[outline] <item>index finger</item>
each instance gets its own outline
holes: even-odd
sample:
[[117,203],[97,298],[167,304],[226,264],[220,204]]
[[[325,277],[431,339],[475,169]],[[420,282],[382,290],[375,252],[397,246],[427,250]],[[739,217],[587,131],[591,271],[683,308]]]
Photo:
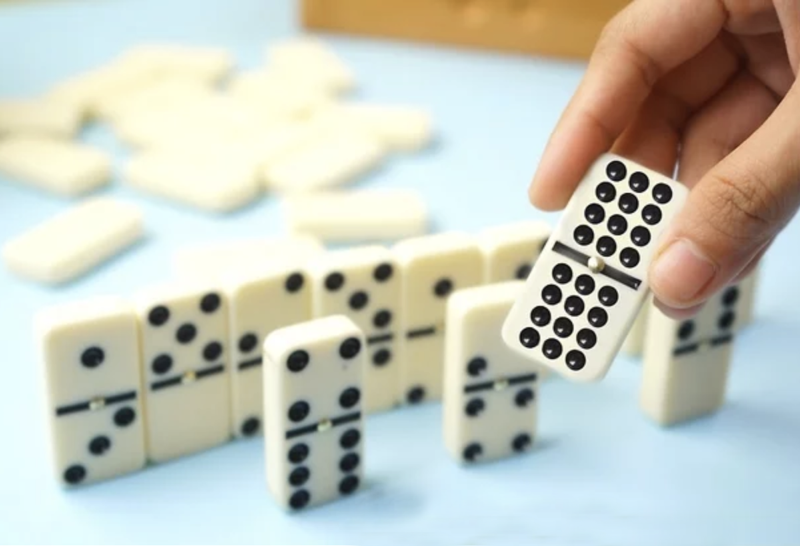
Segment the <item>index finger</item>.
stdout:
[[635,0],[606,26],[591,57],[585,76],[550,138],[530,188],[530,197],[533,204],[544,210],[555,210],[563,208],[574,190],[594,160],[608,150],[632,120],[656,84],[663,76],[707,47],[721,31],[727,19],[724,3],[718,0]]

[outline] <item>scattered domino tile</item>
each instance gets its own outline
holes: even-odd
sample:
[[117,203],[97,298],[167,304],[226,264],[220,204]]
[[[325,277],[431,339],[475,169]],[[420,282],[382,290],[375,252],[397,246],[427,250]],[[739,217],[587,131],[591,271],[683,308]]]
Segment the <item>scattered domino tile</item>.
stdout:
[[287,254],[271,259],[267,265],[246,269],[233,270],[224,276],[223,284],[230,304],[229,323],[229,335],[232,354],[231,375],[231,413],[234,435],[238,437],[250,437],[262,434],[264,425],[263,371],[262,348],[266,336],[280,328],[311,320],[311,287],[303,267],[306,261],[296,254],[292,259]]
[[189,46],[177,44],[165,43],[163,44],[147,44],[136,46],[122,54],[116,61],[126,67],[135,67],[140,66],[161,76],[170,75],[194,79],[198,81],[212,84],[218,82],[230,74],[236,65],[231,53],[222,48],[198,46]]
[[58,481],[65,486],[85,485],[136,471],[145,466],[144,417],[139,369],[139,343],[136,316],[131,305],[117,298],[98,297],[89,300],[74,302],[46,309],[36,316],[36,329],[41,347],[46,385],[49,425],[51,436],[51,456]]
[[114,98],[129,91],[134,88],[154,80],[157,76],[152,66],[147,66],[143,64],[128,64],[116,62],[112,62],[106,65],[75,76],[54,86],[47,95],[48,99],[64,103],[78,110],[82,116],[89,117],[95,116],[101,103]]
[[451,296],[447,304],[443,406],[443,426],[445,447],[455,460],[464,463],[485,462],[507,457],[527,451],[533,444],[536,432],[539,370],[531,367],[530,362],[510,349],[503,341],[500,333],[502,324],[512,305],[522,292],[525,284],[521,281],[508,281],[458,291]]
[[233,78],[227,89],[228,93],[236,98],[261,109],[265,112],[270,112],[276,117],[295,118],[308,116],[316,112],[331,106],[333,102],[332,97],[324,91],[307,86],[303,81],[296,81],[289,76],[267,70],[257,70],[240,74]]
[[10,137],[0,140],[0,174],[30,186],[60,195],[70,197],[83,195],[109,183],[111,178],[111,160],[102,152],[89,146],[42,136],[21,135]]
[[478,242],[484,257],[485,275],[485,282],[492,283],[514,280],[526,280],[530,274],[533,265],[543,249],[551,233],[551,227],[544,221],[521,221],[488,228],[478,234]]
[[221,291],[205,284],[180,282],[151,286],[139,292],[133,299],[139,320],[141,347],[141,373],[144,384],[146,415],[146,448],[149,461],[162,462],[210,448],[228,441],[231,437],[228,331],[228,303]]
[[401,374],[401,387],[405,400],[411,404],[440,399],[442,391],[446,305],[448,296],[455,291],[483,284],[483,257],[475,239],[465,233],[453,231],[402,240],[394,245],[393,251],[403,273],[403,299],[401,307],[405,310],[402,330],[406,338],[405,354]]
[[336,93],[351,91],[356,85],[354,74],[335,53],[320,40],[312,37],[298,37],[268,46],[266,53],[266,62],[267,66],[307,84]]
[[312,236],[295,236],[243,239],[200,244],[182,247],[173,254],[171,266],[173,274],[178,278],[199,278],[220,281],[230,275],[255,270],[263,270],[277,261],[281,263],[286,259],[304,263],[325,250],[320,241]]
[[178,76],[168,76],[137,87],[105,101],[98,106],[97,112],[99,116],[113,123],[129,119],[135,119],[155,113],[160,113],[178,108],[188,102],[204,100],[213,100],[214,94],[213,90],[203,82],[190,78]]
[[268,166],[262,172],[262,179],[267,188],[282,193],[311,191],[339,186],[353,182],[379,166],[386,156],[385,148],[366,135],[350,131],[332,131],[326,132],[303,148]]
[[393,240],[426,234],[429,226],[428,208],[420,193],[410,189],[367,189],[363,190],[327,190],[286,196],[284,200],[284,215],[289,232],[313,235],[325,241],[368,241]]
[[140,210],[135,205],[106,198],[93,198],[51,218],[8,242],[3,248],[3,259],[8,269],[21,277],[47,284],[55,284],[67,282],[87,273],[131,245],[143,236],[143,222]]
[[264,378],[265,451],[267,485],[277,503],[286,510],[300,510],[336,500],[352,494],[362,485],[364,464],[363,453],[362,371],[365,366],[365,336],[352,321],[343,316],[331,316],[276,330],[269,335],[264,343]]
[[728,375],[740,308],[749,298],[740,284],[725,288],[708,301],[693,318],[682,321],[670,319],[654,306],[650,309],[644,352],[640,401],[640,407],[645,415],[660,425],[667,426],[684,422],[716,412],[724,404]]
[[193,158],[187,155],[177,155],[159,151],[148,151],[135,156],[125,165],[123,178],[125,182],[132,187],[167,200],[206,211],[219,213],[228,212],[242,207],[255,200],[260,194],[260,188],[252,165],[221,157],[211,157]]
[[608,154],[598,159],[578,186],[545,248],[539,257],[527,282],[525,292],[512,309],[503,327],[503,339],[518,352],[574,381],[599,381],[605,376],[649,292],[647,272],[661,235],[685,202],[688,191],[683,185],[621,157]]
[[401,327],[403,319],[401,272],[390,250],[382,246],[372,245],[322,253],[310,261],[308,268],[312,289],[312,312],[315,317],[338,315],[347,316],[365,333],[367,360],[364,372],[364,410],[368,413],[390,410],[401,402],[400,379],[405,341]]
[[52,137],[71,138],[79,131],[82,121],[80,112],[76,109],[65,104],[43,99],[17,99],[13,100],[0,100],[0,137],[17,134],[34,135],[40,135]]
[[433,124],[430,114],[424,110],[416,107],[401,105],[391,105],[360,103],[338,103],[320,112],[319,117],[329,123],[343,125],[354,124],[372,135],[391,150],[400,151],[418,151],[429,145],[433,137]]

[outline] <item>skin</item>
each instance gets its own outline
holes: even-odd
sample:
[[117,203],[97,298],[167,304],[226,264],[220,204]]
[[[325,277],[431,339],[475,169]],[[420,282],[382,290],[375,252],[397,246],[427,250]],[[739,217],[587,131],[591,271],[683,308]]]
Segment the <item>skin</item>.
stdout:
[[674,175],[691,189],[687,203],[662,240],[648,274],[658,307],[674,319],[690,316],[715,292],[749,273],[800,206],[800,0],[635,0],[606,26],[592,56],[586,74],[551,137],[529,191],[531,202],[541,210],[562,210],[584,174],[599,155],[610,150],[669,176]]

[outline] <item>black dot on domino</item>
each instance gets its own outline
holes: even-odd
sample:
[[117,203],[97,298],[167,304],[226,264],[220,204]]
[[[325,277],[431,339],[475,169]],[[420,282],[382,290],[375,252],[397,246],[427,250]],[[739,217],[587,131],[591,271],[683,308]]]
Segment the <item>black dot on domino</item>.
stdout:
[[619,206],[620,210],[627,214],[631,214],[635,212],[638,208],[639,204],[638,200],[634,194],[630,193],[624,193],[619,199]]
[[291,447],[287,455],[289,462],[296,464],[303,462],[308,456],[310,451],[308,445],[304,443],[300,443]]
[[74,485],[81,483],[85,478],[87,473],[85,468],[81,465],[73,465],[68,467],[64,473],[63,476],[64,481],[69,484]]
[[349,304],[350,308],[357,311],[363,309],[367,305],[369,301],[369,297],[366,293],[362,291],[358,291],[351,295],[349,299]]
[[308,505],[310,501],[311,497],[309,492],[303,489],[301,489],[293,493],[290,498],[289,502],[290,508],[297,510],[301,509]]
[[726,310],[718,320],[718,327],[722,330],[729,330],[733,325],[735,321],[735,313],[730,310]]
[[693,334],[695,329],[695,325],[693,320],[687,320],[682,322],[678,330],[678,337],[681,341],[685,341],[689,339]]
[[526,433],[522,433],[514,437],[512,444],[512,449],[517,452],[521,452],[526,450],[530,446],[532,441],[530,435]]
[[390,350],[383,348],[375,352],[372,358],[372,361],[375,366],[380,367],[384,366],[390,361],[392,356]]
[[391,311],[383,309],[379,311],[374,315],[373,320],[373,325],[377,328],[383,328],[389,325],[392,319],[392,315]]
[[310,411],[310,407],[308,403],[304,401],[300,401],[295,403],[290,406],[288,413],[289,419],[293,422],[299,422],[305,419],[308,415]]
[[594,239],[594,233],[590,227],[585,225],[581,225],[575,229],[573,234],[575,242],[582,246],[586,246],[592,243]]
[[345,473],[351,472],[357,468],[360,462],[360,459],[357,453],[346,453],[341,459],[339,465],[340,470]]
[[565,357],[565,361],[568,368],[573,371],[578,371],[582,369],[585,365],[586,361],[586,357],[581,351],[575,350],[570,350]]
[[479,443],[471,443],[465,447],[462,453],[464,460],[471,462],[475,461],[482,453],[484,451]]
[[532,270],[532,266],[526,263],[519,266],[515,273],[515,278],[519,280],[525,280],[529,277]]
[[295,293],[302,289],[304,282],[304,276],[300,272],[295,272],[288,276],[284,284],[286,291],[290,293]]
[[129,407],[125,407],[116,411],[113,418],[115,424],[120,427],[126,427],[133,423],[135,419],[136,415],[135,410]]
[[569,319],[564,317],[559,317],[561,318],[556,319],[554,323],[553,329],[556,335],[561,338],[566,338],[573,334],[574,327],[572,323]]
[[598,239],[596,247],[597,251],[601,256],[605,257],[609,257],[613,255],[616,251],[616,244],[613,238],[607,236],[603,236]]
[[485,408],[485,403],[481,398],[476,398],[468,402],[465,407],[465,414],[470,417],[477,417]]
[[636,171],[632,174],[629,180],[629,185],[632,190],[637,193],[643,193],[648,189],[649,185],[649,178],[644,173]]
[[154,373],[158,375],[162,375],[168,372],[172,368],[173,362],[172,357],[168,354],[160,354],[155,357],[151,363],[151,369]]
[[310,359],[309,355],[306,351],[302,350],[298,350],[291,353],[287,359],[287,368],[292,372],[296,373],[302,371],[309,363]]
[[467,367],[467,372],[469,376],[474,377],[478,377],[487,370],[488,366],[487,361],[482,357],[475,357],[468,362]]
[[524,408],[528,406],[534,399],[534,395],[533,391],[529,388],[524,388],[518,392],[515,396],[514,402],[517,407]]
[[593,348],[596,344],[597,340],[596,334],[592,330],[588,329],[582,329],[577,333],[576,338],[579,346],[585,349],[589,349]]
[[359,402],[360,398],[360,390],[354,387],[349,387],[342,392],[339,398],[339,403],[342,408],[347,409],[351,408]]
[[349,429],[342,434],[339,441],[340,446],[344,449],[351,449],[358,445],[359,441],[360,443],[361,436],[360,432],[356,429]]
[[661,221],[662,217],[662,213],[659,207],[653,204],[649,204],[644,207],[642,211],[642,217],[646,224],[651,225],[651,226],[656,225]]
[[94,346],[86,349],[81,355],[81,362],[84,367],[92,369],[103,363],[104,359],[104,351],[98,347]]
[[557,339],[551,338],[546,340],[543,344],[542,351],[545,356],[550,359],[554,360],[560,357],[562,353],[563,349],[561,344]]
[[97,436],[91,440],[89,444],[88,449],[91,454],[96,456],[100,456],[106,453],[111,447],[111,440],[106,436]]
[[351,359],[358,355],[361,349],[361,343],[359,339],[352,337],[354,338],[349,338],[343,341],[340,347],[339,353],[341,357],[347,360]]
[[560,302],[562,297],[562,293],[558,286],[553,284],[549,284],[544,287],[541,295],[544,302],[550,305],[556,305]]
[[552,276],[555,281],[560,284],[565,284],[571,281],[572,277],[572,270],[566,263],[560,263],[555,265],[552,271]]
[[215,293],[209,293],[202,297],[200,304],[200,308],[203,313],[208,314],[215,312],[220,306],[221,302],[220,296]]
[[627,230],[628,224],[625,218],[621,215],[615,214],[610,217],[607,225],[609,232],[616,236],[620,236],[624,234]]
[[393,268],[391,264],[386,263],[382,263],[376,267],[373,273],[373,278],[378,282],[384,282],[388,280],[392,277],[393,273]]
[[625,247],[620,253],[620,261],[625,267],[630,268],[636,267],[640,261],[640,257],[639,253],[634,249],[629,247]]
[[617,302],[619,297],[618,293],[616,289],[610,286],[605,286],[599,290],[598,295],[600,302],[607,307],[615,305]]
[[252,333],[245,333],[240,339],[238,345],[240,352],[246,353],[252,351],[256,346],[258,342],[258,339],[256,335]]
[[203,352],[203,357],[206,361],[211,362],[215,361],[222,354],[223,350],[222,345],[218,342],[210,342],[204,347]]
[[337,272],[333,272],[328,275],[325,279],[324,284],[326,289],[330,291],[337,291],[343,286],[345,281],[344,277],[341,273]]
[[724,307],[730,307],[734,305],[738,301],[739,295],[739,289],[735,286],[731,286],[723,292],[722,300]]
[[453,284],[451,280],[446,278],[438,280],[434,287],[434,293],[436,296],[441,298],[446,297],[450,294],[453,289]]
[[589,322],[593,327],[598,328],[605,326],[608,321],[608,316],[607,312],[603,309],[599,307],[593,307],[587,314]]
[[551,313],[546,307],[542,306],[536,306],[531,312],[530,317],[533,324],[537,326],[543,327],[549,324],[551,317]]
[[260,420],[256,417],[250,417],[242,424],[241,428],[241,432],[243,436],[253,436],[259,431],[260,427]]
[[600,223],[604,220],[605,216],[604,210],[602,206],[596,203],[592,203],[587,206],[584,212],[584,215],[587,221],[591,224],[596,225]]
[[583,299],[577,296],[569,296],[565,302],[565,310],[568,315],[575,317],[579,316],[583,313],[585,306]]
[[651,235],[649,231],[646,227],[642,226],[638,226],[633,228],[631,232],[631,239],[634,244],[639,247],[645,246],[649,243],[651,239]]
[[342,480],[339,485],[339,490],[342,495],[348,495],[354,492],[358,488],[359,484],[359,480],[357,476],[353,475],[349,475]]
[[529,327],[522,330],[519,337],[521,345],[526,348],[531,349],[537,347],[540,341],[540,334],[534,329]]
[[606,170],[606,174],[611,181],[617,182],[623,180],[627,175],[627,170],[624,164],[620,161],[614,160],[607,165]]
[[575,284],[576,291],[583,296],[587,296],[593,293],[595,289],[595,282],[592,277],[586,274],[583,274],[577,277]]
[[413,404],[419,403],[423,401],[425,397],[425,391],[423,387],[419,386],[415,386],[410,389],[407,393],[406,398],[408,403]]
[[295,487],[301,486],[306,483],[310,476],[310,470],[306,467],[302,466],[294,469],[290,474],[288,480],[290,484]]
[[148,315],[148,321],[151,325],[156,327],[161,326],[169,320],[170,314],[169,310],[166,306],[160,305],[151,309]]
[[596,191],[596,196],[600,201],[604,203],[608,203],[613,202],[616,196],[616,191],[614,187],[611,183],[607,182],[603,182],[597,186]]
[[179,343],[183,344],[187,344],[194,340],[197,334],[196,327],[190,323],[186,323],[179,327],[176,333],[176,338]]
[[668,185],[663,183],[659,183],[654,186],[652,194],[655,201],[660,204],[665,204],[669,203],[672,198],[673,194],[672,190]]

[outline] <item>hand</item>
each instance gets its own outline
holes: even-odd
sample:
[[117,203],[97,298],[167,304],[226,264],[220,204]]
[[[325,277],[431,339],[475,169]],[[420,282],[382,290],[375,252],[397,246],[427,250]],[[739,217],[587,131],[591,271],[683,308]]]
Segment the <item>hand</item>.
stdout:
[[674,319],[689,316],[713,293],[748,273],[800,206],[800,83],[796,82],[800,63],[800,0],[636,0],[607,25],[595,49],[584,78],[551,137],[529,192],[532,203],[545,211],[562,209],[591,163],[609,149],[671,177],[678,163],[677,178],[691,188],[689,199],[664,237],[648,276],[659,307]]

